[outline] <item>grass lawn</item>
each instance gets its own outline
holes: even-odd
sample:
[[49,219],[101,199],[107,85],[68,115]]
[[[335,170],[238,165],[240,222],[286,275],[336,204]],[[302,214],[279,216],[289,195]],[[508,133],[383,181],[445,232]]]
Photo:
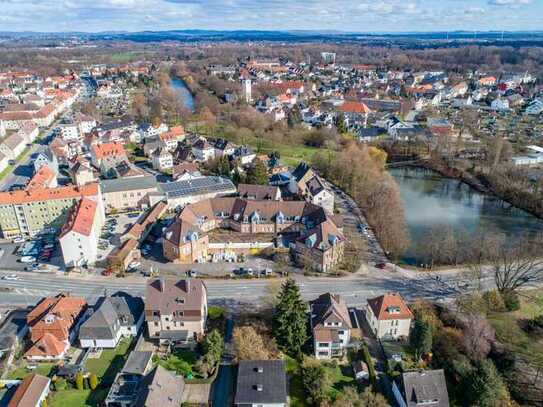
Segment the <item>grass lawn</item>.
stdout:
[[286,368],[287,374],[289,378],[289,387],[290,407],[304,407],[308,406],[304,390],[301,376],[299,368],[299,363],[295,360],[287,356],[284,357]]
[[282,144],[271,147],[262,147],[260,152],[263,154],[267,154],[274,151],[278,151],[281,157],[281,161],[286,165],[294,167],[301,161],[311,162],[314,155],[319,151],[328,151],[324,148],[318,148],[301,145],[297,145],[295,146]]
[[[289,395],[291,404],[291,407],[304,407],[309,406],[303,385],[299,363],[295,360],[287,356],[284,356],[287,374],[289,378]],[[357,382],[355,380],[350,366],[335,366],[331,363],[322,362],[326,368],[328,375],[332,378],[333,386],[329,394],[332,400],[339,394],[344,387],[349,386],[357,386]]]
[[89,373],[94,373],[97,375],[100,382],[108,383],[112,383],[116,374],[123,366],[126,360],[128,350],[131,343],[131,338],[123,338],[115,349],[104,349],[98,359],[87,359],[86,368]]
[[75,389],[69,389],[58,392],[51,392],[51,395],[48,400],[50,407],[77,407],[90,406],[94,407],[102,405],[103,401],[107,397],[108,389],[97,388],[93,393],[90,389],[80,391]]
[[95,373],[99,379],[99,385],[96,390],[92,391],[90,389],[80,390],[73,388],[73,384],[69,384],[69,388],[58,391],[52,391],[49,397],[49,406],[66,407],[101,406],[107,396],[110,387],[116,375],[123,366],[126,360],[131,342],[131,338],[123,338],[115,349],[104,349],[98,359],[87,359],[86,368],[89,373]]
[[525,291],[521,297],[521,307],[518,311],[506,313],[492,313],[487,317],[496,331],[497,339],[505,345],[517,353],[521,354],[531,361],[538,362],[543,364],[543,340],[534,338],[521,329],[519,322],[526,319],[530,319],[536,316],[543,314],[543,290]]
[[31,373],[36,373],[44,376],[48,376],[55,365],[54,363],[38,363],[36,369],[32,370],[26,369],[26,365],[19,368],[9,373],[8,378],[11,379],[23,379]]

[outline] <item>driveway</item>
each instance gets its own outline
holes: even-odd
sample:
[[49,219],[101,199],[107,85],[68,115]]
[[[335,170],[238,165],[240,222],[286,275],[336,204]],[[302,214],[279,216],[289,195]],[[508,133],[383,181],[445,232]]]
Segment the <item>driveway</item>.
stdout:
[[234,386],[235,368],[232,364],[233,356],[234,358],[232,343],[233,320],[229,317],[226,322],[224,341],[225,341],[225,349],[217,377],[212,386],[212,405],[215,407],[227,407],[231,406],[233,402]]

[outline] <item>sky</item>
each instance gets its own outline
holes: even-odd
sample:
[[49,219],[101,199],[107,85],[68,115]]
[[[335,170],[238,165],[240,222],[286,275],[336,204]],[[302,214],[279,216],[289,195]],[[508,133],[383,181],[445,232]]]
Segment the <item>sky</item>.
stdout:
[[189,29],[242,30],[335,30],[353,32],[382,32],[476,30],[543,30],[543,0],[0,0],[0,31],[32,31],[51,32],[74,31],[127,31]]

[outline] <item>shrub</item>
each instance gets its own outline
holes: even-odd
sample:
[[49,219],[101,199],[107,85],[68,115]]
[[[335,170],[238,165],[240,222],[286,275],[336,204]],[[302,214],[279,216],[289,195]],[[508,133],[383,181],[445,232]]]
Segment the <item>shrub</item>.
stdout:
[[216,306],[210,306],[208,309],[208,316],[210,320],[215,320],[221,318],[225,315],[225,311],[222,307]]
[[510,312],[516,311],[520,309],[520,303],[518,295],[513,291],[506,291],[502,293],[502,296],[506,310]]
[[538,334],[543,333],[543,314],[527,321],[526,326],[526,331],[532,333],[536,333]]
[[61,391],[66,389],[67,388],[67,384],[66,380],[62,378],[58,378],[54,383],[54,387],[55,391]]
[[81,372],[78,372],[75,379],[75,383],[77,390],[83,390],[84,388],[84,380],[83,376]]
[[488,311],[495,312],[504,312],[506,309],[504,299],[496,289],[483,293],[483,298],[486,303]]
[[98,380],[96,374],[94,373],[92,373],[89,378],[89,385],[91,390],[95,390],[98,384]]

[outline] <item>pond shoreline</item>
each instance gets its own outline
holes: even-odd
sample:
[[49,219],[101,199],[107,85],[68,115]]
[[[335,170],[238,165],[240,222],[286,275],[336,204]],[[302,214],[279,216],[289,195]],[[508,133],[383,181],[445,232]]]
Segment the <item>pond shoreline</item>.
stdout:
[[[410,245],[397,264],[404,266],[416,267],[427,263],[429,253],[442,253],[437,249],[429,249],[427,245],[428,233],[438,236],[454,236],[459,248],[467,242],[466,238],[474,233],[486,234],[494,232],[505,235],[509,239],[518,239],[527,234],[543,232],[543,224],[542,219],[529,211],[525,210],[502,198],[477,180],[443,169],[426,162],[415,162],[402,166],[398,166],[389,169],[389,173],[394,177],[399,187],[410,236]],[[457,261],[452,259],[450,264],[441,264],[447,268],[465,266],[465,262],[457,256]]]
[[513,202],[507,197],[500,194],[489,185],[482,182],[474,176],[463,171],[453,168],[445,168],[427,160],[422,160],[415,163],[407,163],[404,165],[399,164],[394,168],[406,168],[404,167],[427,169],[439,173],[442,177],[459,181],[469,186],[478,192],[486,195],[500,199],[514,207],[524,211],[539,219],[543,220],[543,214],[540,214],[530,209],[517,204]]

